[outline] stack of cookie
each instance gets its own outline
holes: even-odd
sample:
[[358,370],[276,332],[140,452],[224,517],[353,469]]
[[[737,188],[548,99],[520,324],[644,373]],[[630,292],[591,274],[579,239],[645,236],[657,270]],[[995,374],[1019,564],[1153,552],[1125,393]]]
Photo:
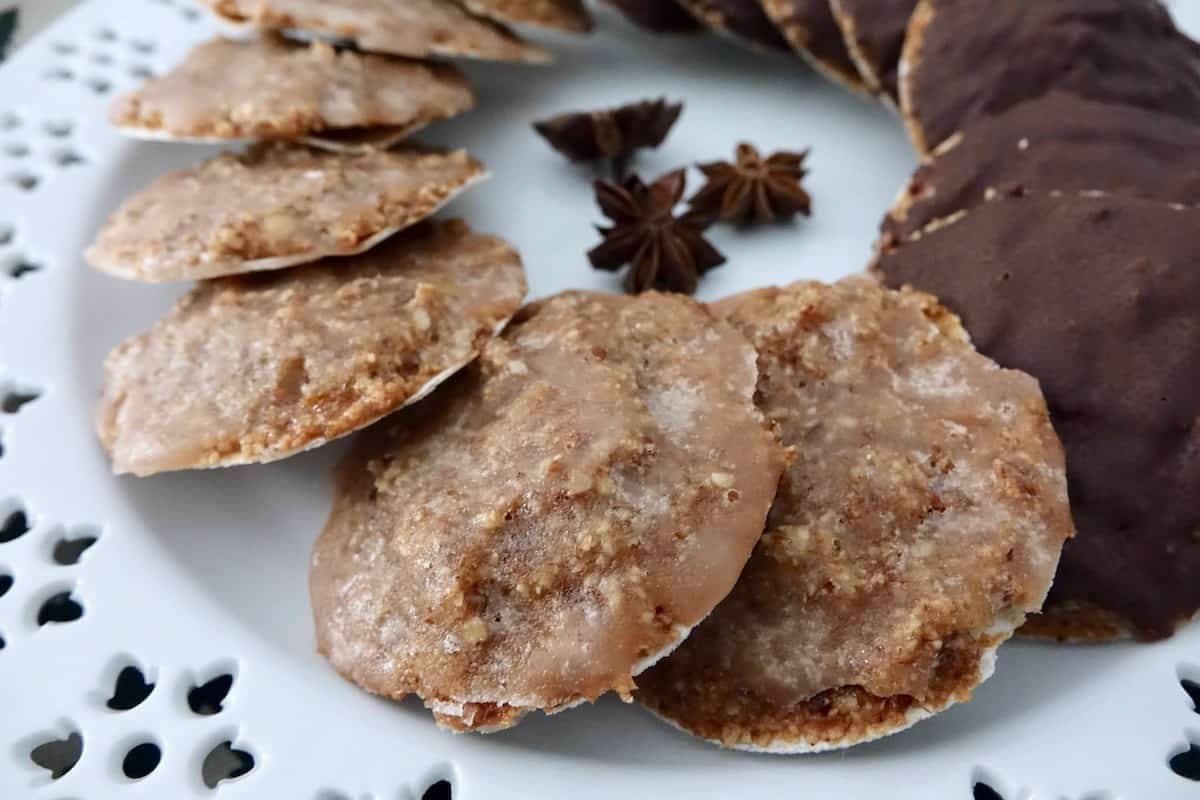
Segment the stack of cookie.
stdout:
[[981,0],[920,0],[907,30],[899,86],[905,120],[924,161],[884,222],[877,272],[889,286],[910,284],[935,293],[962,316],[979,349],[1009,367],[1027,370],[1041,381],[1067,454],[1072,503],[1079,536],[1068,545],[1044,614],[1030,622],[1025,633],[1068,640],[1155,639],[1168,636],[1200,610],[1200,505],[1196,501],[1200,479],[1200,248],[1195,235],[1200,216],[1200,51],[1156,0],[1066,0],[1046,4],[986,3]]
[[[519,255],[499,239],[475,234],[463,223],[421,223],[485,174],[484,166],[463,151],[449,152],[402,143],[415,130],[471,109],[475,97],[461,72],[447,64],[413,59],[439,55],[543,62],[549,55],[503,27],[504,20],[585,32],[591,21],[576,0],[459,4],[450,0],[365,0],[213,3],[213,11],[256,29],[247,39],[218,39],[195,48],[175,70],[114,103],[110,117],[119,128],[136,137],[198,142],[253,141],[252,146],[163,177],[120,207],[86,253],[93,268],[140,282],[201,280],[152,330],[119,346],[109,358],[97,428],[117,471],[146,475],[169,470],[277,460],[360,428],[421,397],[471,360],[517,310],[526,290]],[[168,397],[175,390],[191,400],[182,406]]]

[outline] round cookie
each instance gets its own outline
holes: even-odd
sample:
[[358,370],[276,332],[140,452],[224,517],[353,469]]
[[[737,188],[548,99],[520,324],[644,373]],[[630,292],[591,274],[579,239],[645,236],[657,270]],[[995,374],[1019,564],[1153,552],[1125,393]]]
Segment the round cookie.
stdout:
[[401,234],[368,253],[348,259],[331,259],[296,269],[203,282],[183,298],[150,331],[120,344],[107,359],[96,430],[113,460],[113,472],[146,475],[165,471],[274,461],[353,432],[422,397],[475,357],[483,345],[517,311],[526,290],[519,254],[498,238],[474,234],[462,222],[430,223]]
[[152,282],[187,280],[278,269],[334,255],[351,255],[367,250],[402,229],[425,219],[486,174],[484,167],[464,151],[444,152],[413,148],[387,151],[369,150],[359,153],[337,153],[279,142],[255,146],[242,155],[224,154],[195,167],[166,175],[126,201],[106,223],[85,255],[90,266],[117,277]]
[[1056,0],[1052,2],[993,2],[989,0],[921,0],[910,21],[901,64],[901,96],[903,113],[915,146],[923,154],[979,119],[1058,89],[1094,100],[1158,111],[1200,123],[1200,58],[1194,42],[1178,31],[1158,0]]
[[899,65],[907,28],[917,0],[829,0],[833,15],[841,31],[847,50],[868,88],[896,104],[899,100]]
[[581,0],[460,0],[470,13],[502,23],[535,26],[574,33],[587,33],[594,27],[591,18]]
[[759,0],[766,14],[782,33],[793,49],[807,60],[824,75],[852,90],[861,91],[865,88],[862,78],[844,43],[839,27],[830,9],[829,0]]
[[678,4],[704,25],[756,50],[775,52],[791,52],[790,45],[759,4],[759,0],[675,0]]
[[525,42],[500,24],[474,16],[452,0],[200,0],[227,21],[269,31],[297,30],[339,41],[350,41],[361,50],[418,58],[437,56],[543,63],[551,60],[550,54],[542,48]]
[[473,108],[474,96],[463,75],[454,67],[338,50],[324,43],[295,44],[273,35],[249,40],[216,39],[193,48],[183,63],[165,75],[120,98],[110,107],[110,119],[121,131],[143,138],[210,142],[234,139],[308,139],[320,142],[323,134],[381,128],[391,144],[432,122],[452,117]]
[[1128,634],[1146,640],[1168,636],[1200,608],[1200,505],[1196,501],[1200,478],[1200,242],[1200,210],[1122,196],[1015,196],[1003,194],[931,233],[882,254],[877,265],[889,286],[909,284],[935,293],[961,316],[979,350],[1005,366],[1025,370],[1040,380],[1067,455],[1071,500],[1078,536],[1066,546],[1044,618],[1033,621],[1029,631],[1069,639],[1096,639]]
[[445,728],[481,731],[508,728],[533,709],[554,713],[614,690],[627,698],[637,674],[673,648],[732,588],[763,527],[785,457],[754,405],[755,352],[745,338],[687,297],[649,292],[633,297],[569,291],[527,307],[469,370],[441,391],[436,402],[422,404],[364,435],[338,469],[333,510],[312,556],[311,589],[319,649],[342,675],[371,692],[395,699],[417,693]]
[[678,649],[639,679],[637,699],[656,714],[690,733],[726,747],[777,753],[811,752],[843,747],[891,734],[962,700],[991,673],[996,649],[1044,599],[1064,540],[1072,534],[1062,455],[1036,381],[1020,372],[1004,370],[974,351],[958,320],[930,296],[909,290],[893,293],[862,277],[830,286],[811,282],[758,290],[724,300],[713,308],[749,337],[759,351],[758,403],[793,452],[760,542],[733,591]]
[[1041,98],[1024,103],[998,116],[980,120],[944,142],[925,158],[883,223],[884,244],[909,239],[931,223],[980,205],[994,192],[1102,191],[1190,205],[1200,204],[1200,125],[1143,109],[1091,101],[1061,92],[1053,92]]

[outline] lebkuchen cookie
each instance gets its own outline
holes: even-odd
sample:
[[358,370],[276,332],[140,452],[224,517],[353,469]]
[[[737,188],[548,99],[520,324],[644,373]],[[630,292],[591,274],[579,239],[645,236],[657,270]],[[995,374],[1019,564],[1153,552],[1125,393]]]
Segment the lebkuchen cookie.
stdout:
[[430,223],[404,233],[365,254],[285,270],[202,282],[146,333],[120,344],[108,358],[96,427],[117,472],[145,475],[166,471],[275,461],[357,430],[424,396],[471,360],[517,310],[526,291],[519,255],[502,240],[473,233],[462,222]]
[[453,0],[200,0],[219,16],[229,21],[266,31],[302,31],[306,34],[353,43],[359,50],[418,58],[438,56],[510,61],[547,62],[551,55],[541,48],[525,42],[502,25],[473,15]]
[[224,154],[194,167],[163,176],[125,202],[106,223],[85,254],[90,266],[121,278],[153,282],[199,279],[289,267],[329,256],[361,253],[401,230],[432,215],[463,190],[486,175],[484,166],[463,151],[448,152],[410,147],[397,150],[368,150],[358,154],[338,153],[280,142],[259,144],[243,154]]
[[1200,124],[1200,50],[1176,28],[1167,10],[1156,0],[1056,0],[1052,2],[996,2],[992,0],[921,0],[910,21],[902,58],[901,87],[902,110],[912,139],[920,153],[928,152],[957,131],[971,126],[980,118],[1002,112],[1018,104],[1057,89],[1094,100],[1168,113]]
[[762,529],[785,458],[752,401],[757,375],[755,351],[741,334],[686,297],[648,292],[635,297],[569,291],[526,308],[470,369],[427,402],[364,434],[338,469],[333,510],[312,556],[311,586],[319,649],[342,675],[369,691],[391,698],[419,695],[441,725],[456,730],[492,731],[512,726],[533,709],[554,713],[614,690],[628,698],[637,674],[674,648],[732,588]]
[[252,40],[218,39],[196,47],[178,67],[117,100],[110,109],[111,122],[128,134],[144,138],[201,141],[249,139],[298,139],[315,144],[345,145],[347,135],[359,137],[371,128],[374,143],[390,145],[428,124],[468,111],[476,100],[463,75],[454,67],[344,50],[339,52],[325,43],[298,44],[270,35]]
[[1106,639],[1129,636],[1147,640],[1166,637],[1200,609],[1200,503],[1196,502],[1200,476],[1200,252],[1200,210],[1125,196],[1001,194],[948,224],[935,224],[918,240],[899,244],[881,255],[877,266],[889,286],[912,285],[935,293],[961,316],[978,348],[1004,366],[1025,370],[1040,381],[1067,455],[1070,494],[1078,535],[1067,546],[1043,615],[1026,626],[1027,633],[1073,640]]
[[761,540],[733,591],[673,654],[642,676],[636,697],[655,713],[694,735],[731,748],[783,753],[817,751],[848,746],[899,731],[969,696],[991,673],[996,649],[1045,598],[1064,541],[1072,532],[1062,454],[1036,381],[1022,373],[1002,369],[974,351],[957,318],[928,295],[908,290],[895,293],[861,277],[830,286],[812,283],[757,290],[719,302],[714,309],[750,338],[760,354],[757,402],[795,456],[783,476]]

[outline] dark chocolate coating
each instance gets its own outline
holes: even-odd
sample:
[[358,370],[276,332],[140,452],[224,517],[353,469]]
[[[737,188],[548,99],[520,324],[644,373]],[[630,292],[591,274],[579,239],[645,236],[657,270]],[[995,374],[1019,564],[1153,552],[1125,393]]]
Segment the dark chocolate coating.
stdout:
[[994,117],[982,119],[964,131],[957,145],[929,157],[915,173],[905,194],[883,224],[884,241],[906,239],[931,222],[982,204],[989,188],[1002,192],[1019,187],[1031,192],[1096,190],[1189,205],[1200,205],[1200,126],[1175,117],[1134,107],[1095,102],[1060,92],[1055,92]]
[[608,3],[616,8],[626,17],[638,26],[657,33],[679,33],[701,30],[702,26],[687,12],[682,9],[674,0],[607,0]]
[[1200,608],[1200,235],[1200,211],[1129,197],[1002,195],[956,222],[883,254],[878,265],[888,286],[911,285],[938,295],[943,303],[960,314],[978,349],[1004,366],[1025,370],[1039,379],[1067,454],[1069,488],[1078,535],[1066,547],[1046,609],[1094,606],[1128,620],[1135,636],[1146,640],[1166,637]]
[[817,63],[845,81],[858,86],[862,85],[861,76],[847,49],[839,27],[834,17],[828,0],[762,0],[762,4],[770,18],[795,50],[807,54]]
[[[879,84],[877,88],[898,101],[899,95],[899,65],[908,22],[918,0],[837,0],[836,4],[840,14],[845,16],[853,27],[852,47],[857,51],[860,59],[866,61]],[[843,33],[849,37],[850,31],[843,27]]]
[[780,32],[766,15],[757,0],[677,0],[682,7],[707,26],[726,33],[753,46],[775,51],[790,52],[791,48]]
[[[1200,123],[1200,67],[1194,43],[1176,29],[1169,14],[1157,0],[1049,0],[1001,2],[994,0],[922,0],[906,48],[906,58],[912,59],[902,92],[906,111],[919,149],[930,149],[983,116],[998,113],[1057,88],[1092,99],[1161,111]],[[932,11],[932,18],[920,24],[926,11]]]

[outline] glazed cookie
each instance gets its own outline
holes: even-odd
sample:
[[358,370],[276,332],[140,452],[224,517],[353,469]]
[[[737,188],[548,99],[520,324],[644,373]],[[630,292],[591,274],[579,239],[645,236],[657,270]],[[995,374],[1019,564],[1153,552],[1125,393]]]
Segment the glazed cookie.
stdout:
[[484,167],[464,151],[445,152],[412,148],[388,151],[372,150],[354,154],[329,152],[285,143],[256,145],[243,155],[223,154],[196,167],[163,176],[129,200],[109,219],[86,254],[87,262],[96,269],[123,278],[152,282],[198,279],[283,268],[329,256],[356,254],[436,212],[458,193],[486,175]]
[[914,144],[923,154],[979,119],[1057,89],[1098,101],[1158,111],[1200,123],[1200,59],[1195,44],[1176,28],[1167,10],[1156,0],[1061,0],[1031,3],[984,0],[920,0],[910,22],[902,58],[901,77],[902,109]]
[[865,85],[844,43],[838,26],[830,9],[829,0],[759,0],[764,11],[784,36],[792,48],[826,76],[855,91],[863,91]]
[[1030,631],[1070,639],[1108,638],[1122,633],[1146,640],[1166,637],[1200,608],[1200,505],[1196,501],[1200,478],[1200,262],[1200,210],[1120,196],[1000,196],[954,221],[882,255],[878,266],[889,286],[911,285],[937,293],[949,307],[959,312],[979,349],[1005,366],[1025,370],[1040,380],[1066,451],[1072,507],[1079,535],[1068,544],[1043,619],[1034,621]]
[[928,295],[908,290],[895,293],[861,277],[830,286],[811,282],[758,290],[721,301],[713,309],[749,337],[759,351],[758,403],[795,455],[782,480],[763,535],[734,590],[675,652],[640,678],[637,699],[656,714],[690,733],[726,747],[782,754],[842,748],[896,732],[966,699],[992,671],[996,648],[1044,601],[1064,541],[1072,534],[1062,454],[1036,381],[1020,372],[1004,370],[974,351],[957,318]]
[[868,89],[885,96],[892,104],[899,101],[899,65],[907,27],[917,0],[829,0],[833,15],[840,29],[848,51]]
[[759,4],[759,0],[677,0],[678,4],[699,21],[708,27],[754,49],[779,52],[791,52],[790,45]]
[[365,434],[338,469],[333,510],[312,556],[311,589],[319,649],[342,675],[371,692],[395,699],[419,695],[442,726],[456,730],[493,731],[514,725],[532,709],[555,713],[613,690],[628,698],[637,674],[672,649],[732,588],[763,527],[785,457],[752,401],[757,374],[754,350],[744,337],[686,297],[649,292],[633,297],[569,291],[523,309],[502,337],[486,346],[478,362],[428,402]]
[[976,121],[970,128],[951,137],[927,156],[897,200],[883,224],[884,246],[916,236],[930,223],[976,207],[994,193],[1021,189],[1033,192],[1098,190],[1190,205],[1200,204],[1200,126],[1166,115],[1134,107],[1094,102],[1061,92],[1052,92],[1044,97],[1019,105],[1001,115]]
[[325,43],[294,44],[276,36],[250,40],[218,39],[196,47],[179,67],[116,101],[110,109],[111,121],[125,132],[142,138],[206,141],[237,139],[301,139],[320,144],[324,135],[337,132],[356,134],[365,128],[384,128],[372,139],[392,143],[430,123],[460,114],[474,106],[474,95],[462,74],[453,67],[335,49]]
[[363,427],[420,398],[475,357],[483,345],[518,309],[526,289],[519,255],[500,239],[473,233],[458,221],[420,226],[367,253],[348,259],[331,259],[292,270],[202,282],[147,333],[120,344],[109,357],[97,422],[99,436],[112,457],[114,472],[147,475],[165,471],[274,461],[316,446]]
[[474,16],[452,0],[200,0],[217,14],[229,21],[265,30],[298,30],[339,41],[349,41],[362,50],[419,58],[439,56],[542,63],[552,59],[547,51],[525,42],[500,24]]
[[592,29],[592,20],[581,0],[461,0],[463,6],[473,14],[499,22],[517,25],[529,25],[575,33],[586,33]]

